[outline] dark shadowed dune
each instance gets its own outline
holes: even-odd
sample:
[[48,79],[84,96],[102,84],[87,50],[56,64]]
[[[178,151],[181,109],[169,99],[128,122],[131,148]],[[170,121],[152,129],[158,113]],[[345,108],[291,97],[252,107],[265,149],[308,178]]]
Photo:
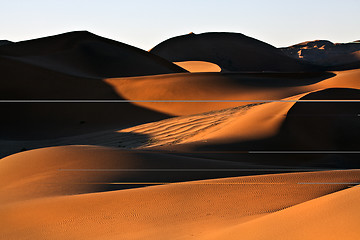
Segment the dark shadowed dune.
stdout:
[[290,72],[313,71],[320,69],[310,64],[304,63],[289,57],[284,54],[278,49],[268,44],[238,33],[204,33],[202,34],[191,34],[175,37],[167,40],[154,47],[150,52],[162,57],[172,62],[191,61],[205,61],[217,64],[225,71],[269,71]]
[[[151,110],[136,106],[131,103],[49,103],[44,102],[42,103],[24,102],[26,103],[1,103],[0,106],[3,117],[0,120],[0,138],[5,139],[35,139],[52,138],[104,130],[111,128],[119,128],[161,119],[167,117],[167,115]],[[28,100],[51,100],[56,99],[60,100],[65,99],[75,100],[98,99],[123,99],[121,95],[117,94],[112,88],[100,79],[80,77],[58,72],[41,67],[14,60],[6,59],[0,57],[0,64],[2,67],[2,77],[0,85],[0,94],[2,99],[8,99],[17,100],[21,99]]]
[[[56,100],[117,99],[124,99],[118,94],[110,86],[103,81],[102,77],[120,76],[134,76],[186,72],[181,68],[150,53],[122,43],[97,36],[88,32],[72,32],[64,34],[5,45],[0,48],[0,67],[1,71],[0,88],[0,98],[10,100]],[[1,138],[24,139],[51,138],[88,132],[110,128],[117,128],[164,118],[166,115],[127,103],[116,104],[112,103],[99,104],[85,103],[1,103],[1,109],[3,116],[0,121]]]
[[297,103],[290,109],[280,132],[284,136],[288,139],[289,148],[307,150],[331,150],[335,151],[344,150],[356,151],[360,145],[359,112],[360,106],[360,102],[342,102],[342,100],[360,100],[360,90],[356,89],[334,88],[330,88],[321,91],[310,93],[301,98],[300,100],[340,100],[339,102],[317,103],[307,103],[301,102]]
[[0,93],[1,99],[85,99],[120,99],[121,97],[113,91],[111,87],[104,83],[101,79],[81,77],[65,72],[60,72],[39,66],[0,56],[0,66],[2,76],[0,80]]
[[7,45],[13,43],[13,42],[6,40],[0,40],[0,46]]
[[20,42],[3,46],[0,50],[0,55],[5,59],[12,59],[17,61],[39,66],[56,71],[78,76],[99,78],[110,77],[135,76],[161,74],[181,72],[187,72],[176,65],[142,50],[113,40],[107,39],[85,31],[78,32],[71,32],[44,38]]
[[[219,143],[213,145],[212,142],[199,144],[198,150],[203,151],[357,151],[360,141],[358,137],[360,133],[359,124],[359,102],[340,102],[297,102],[293,104],[283,104],[284,111],[289,106],[291,106],[278,128],[278,130],[267,136],[250,136],[247,138],[236,137],[236,129],[232,127],[233,136],[223,128],[223,133],[218,133],[217,139]],[[334,88],[331,88],[306,94],[298,100],[360,100],[360,90],[356,89]],[[267,112],[263,111],[264,119],[270,118],[276,116],[275,110]],[[229,136],[226,140],[224,133]],[[240,137],[242,132],[237,132]],[[256,134],[256,128],[252,131]]]
[[171,117],[169,115],[145,108],[137,106],[131,103],[1,103],[0,108],[3,116],[0,120],[0,139],[13,140],[28,140],[51,139],[62,137],[84,134],[112,129],[119,129]]

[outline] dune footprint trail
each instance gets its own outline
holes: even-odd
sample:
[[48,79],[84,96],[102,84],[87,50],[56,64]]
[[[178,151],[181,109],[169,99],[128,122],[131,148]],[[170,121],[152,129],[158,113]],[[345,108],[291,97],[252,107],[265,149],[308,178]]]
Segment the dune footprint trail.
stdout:
[[231,118],[244,114],[251,108],[262,103],[253,104],[222,110],[210,112],[202,114],[183,117],[179,117],[152,123],[137,126],[118,131],[120,133],[131,133],[147,135],[149,138],[147,142],[139,142],[136,137],[129,137],[119,138],[120,143],[120,147],[130,147],[135,146],[143,148],[179,144],[184,143],[194,138],[201,139],[201,135],[206,132],[206,133],[215,131],[224,124],[227,124],[227,121],[231,121]]

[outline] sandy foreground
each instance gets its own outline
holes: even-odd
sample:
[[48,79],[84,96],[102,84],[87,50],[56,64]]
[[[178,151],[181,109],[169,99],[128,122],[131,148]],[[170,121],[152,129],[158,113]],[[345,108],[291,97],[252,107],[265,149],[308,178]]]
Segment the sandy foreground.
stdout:
[[[257,239],[257,236],[284,236],[284,239],[290,239],[298,232],[297,223],[305,223],[310,227],[302,231],[314,231],[314,224],[323,229],[325,236],[332,236],[332,232],[326,233],[327,226],[319,222],[327,211],[328,216],[327,223],[331,226],[338,225],[337,237],[345,234],[353,240],[359,232],[349,231],[357,224],[349,225],[344,223],[339,227],[339,221],[354,222],[359,220],[357,199],[359,194],[357,185],[360,180],[359,170],[328,171],[263,175],[171,183],[165,179],[167,174],[156,172],[163,175],[163,181],[148,183],[146,187],[104,192],[106,185],[114,185],[120,188],[130,182],[126,173],[122,176],[117,172],[116,176],[112,176],[111,169],[133,169],[132,163],[144,169],[148,165],[155,167],[162,160],[145,155],[141,157],[147,161],[135,160],[140,156],[126,157],[120,167],[118,161],[124,153],[118,150],[88,146],[71,146],[40,149],[17,154],[3,159],[1,163],[3,185],[1,190],[2,202],[0,210],[2,218],[2,235],[4,239],[20,239],[24,238],[41,239],[71,239],[75,238],[86,239],[148,239],[192,239],[211,239],[213,234],[218,234],[217,238],[226,239],[234,234],[246,239]],[[108,171],[94,173],[94,169],[102,169],[105,165]],[[139,183],[143,174],[140,170],[135,182]],[[13,174],[15,166],[22,179]],[[260,231],[257,223],[264,226],[264,234]],[[48,159],[54,159],[55,163],[49,164]],[[84,165],[93,170],[84,171]],[[301,233],[306,236],[312,237],[311,233]],[[146,179],[152,178],[148,173]],[[131,178],[135,179],[133,171]]]
[[2,100],[0,104],[3,116],[0,120],[0,240],[32,239],[201,239],[205,240],[226,239],[359,239],[360,205],[359,134],[360,69],[356,69],[358,57],[345,60],[331,70],[329,66],[312,64],[284,54],[279,49],[243,35],[217,33],[200,35],[190,34],[165,41],[148,52],[86,32],[73,32],[50,37],[15,43],[8,43],[0,46],[0,66],[3,78],[0,90]]

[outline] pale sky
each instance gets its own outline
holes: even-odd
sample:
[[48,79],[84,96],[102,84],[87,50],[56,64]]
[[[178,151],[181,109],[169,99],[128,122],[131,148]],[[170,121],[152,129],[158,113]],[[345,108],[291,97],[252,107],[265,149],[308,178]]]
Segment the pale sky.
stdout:
[[278,47],[288,46],[308,40],[325,39],[335,42],[348,42],[360,39],[360,0],[304,0],[300,1],[290,0],[252,0],[246,1],[236,0],[127,0],[5,0],[0,0],[0,39],[6,39],[12,41],[18,41],[58,34],[78,30],[87,30],[96,34],[122,42],[147,50],[166,39],[191,32],[197,33],[208,32],[238,32],[261,40]]

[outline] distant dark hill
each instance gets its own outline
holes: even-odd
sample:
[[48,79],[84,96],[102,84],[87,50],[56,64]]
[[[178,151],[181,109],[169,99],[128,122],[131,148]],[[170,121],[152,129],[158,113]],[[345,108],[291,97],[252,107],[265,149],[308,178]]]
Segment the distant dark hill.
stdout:
[[13,42],[6,40],[0,40],[0,46],[1,46],[13,43]]
[[3,58],[7,58],[56,71],[65,73],[71,75],[93,78],[103,78],[114,77],[151,75],[183,72],[187,71],[171,63],[152,54],[137,48],[115,41],[101,37],[85,31],[78,31],[32,40],[14,43],[2,46],[0,50],[0,54]]
[[265,71],[292,72],[315,71],[319,69],[311,64],[305,63],[287,56],[278,49],[268,44],[238,33],[211,33],[195,34],[191,34],[175,37],[167,40],[154,47],[150,52],[155,54],[172,62],[189,61],[205,61],[217,64],[225,71]]
[[285,54],[295,59],[304,60],[308,62],[326,67],[327,70],[344,70],[360,68],[360,45],[357,41],[350,43],[333,43],[329,41],[325,40],[318,40],[312,41],[305,42],[281,49]]

